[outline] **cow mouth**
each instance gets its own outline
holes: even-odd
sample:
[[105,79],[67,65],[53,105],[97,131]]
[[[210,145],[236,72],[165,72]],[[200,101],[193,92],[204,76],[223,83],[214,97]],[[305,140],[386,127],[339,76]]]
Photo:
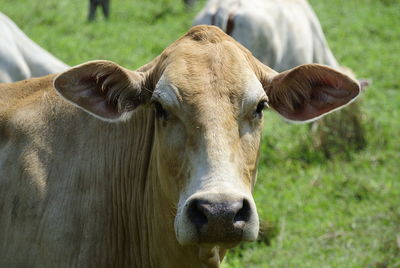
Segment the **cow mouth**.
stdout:
[[218,246],[209,246],[211,247],[205,246],[203,246],[199,248],[199,259],[204,266],[208,268],[214,268],[220,267],[220,264],[227,250]]
[[240,241],[238,242],[227,242],[209,243],[200,243],[197,245],[201,248],[213,248],[215,247],[226,250],[229,249],[231,249],[237,246],[242,242]]
[[222,248],[228,249],[234,247],[240,243],[243,239],[243,228],[222,228],[225,226],[211,225],[206,227],[199,230],[198,234],[199,240],[198,244],[204,246],[208,247],[213,246],[218,246]]

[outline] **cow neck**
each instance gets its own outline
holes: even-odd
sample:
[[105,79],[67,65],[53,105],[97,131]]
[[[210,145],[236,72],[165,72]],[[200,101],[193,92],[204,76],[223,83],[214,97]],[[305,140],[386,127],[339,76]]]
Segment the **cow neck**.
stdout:
[[[63,152],[43,158],[51,169],[49,173],[43,201],[45,209],[40,223],[41,229],[46,230],[40,240],[47,241],[60,232],[64,238],[59,254],[53,254],[65,258],[53,262],[73,266],[130,267],[148,267],[153,254],[148,242],[153,222],[146,220],[149,200],[151,196],[148,192],[148,177],[154,130],[154,120],[153,109],[147,105],[137,108],[130,119],[124,122],[114,123],[104,122],[79,110],[72,110],[69,105],[70,113],[62,113],[62,119],[47,121],[45,126],[52,130],[53,137],[42,137],[54,152]],[[55,100],[51,105],[57,105]],[[66,105],[64,101],[60,105]]]
[[[92,178],[92,185],[97,188],[99,196],[104,196],[106,206],[102,215],[96,221],[98,225],[105,225],[101,227],[97,227],[105,233],[101,245],[96,245],[96,260],[101,259],[98,264],[116,267],[151,267],[146,265],[150,257],[146,241],[147,227],[143,228],[143,223],[145,218],[147,178],[153,140],[154,121],[152,109],[146,106],[136,109],[132,117],[128,121],[119,123],[104,123],[96,119],[96,127],[91,127],[87,137],[98,137],[94,140],[87,140],[86,147],[92,148],[90,159],[90,163],[94,168]],[[91,124],[92,120],[85,124]]]
[[[97,180],[108,179],[106,193],[108,203],[113,204],[108,209],[109,215],[105,222],[107,226],[103,229],[107,234],[105,240],[108,246],[101,249],[104,253],[104,262],[116,267],[188,267],[192,268],[199,267],[218,267],[214,265],[205,265],[204,255],[211,254],[194,246],[183,246],[179,245],[175,236],[174,223],[176,209],[162,191],[159,183],[161,178],[159,177],[154,149],[154,115],[151,107],[145,106],[137,109],[131,119],[125,123],[112,124],[99,122],[101,128],[93,131],[107,131],[106,141],[103,137],[91,144],[97,151],[94,166],[103,166],[96,173]],[[224,252],[220,252],[221,260]],[[96,136],[93,132],[91,136]],[[211,249],[215,253],[215,249]]]

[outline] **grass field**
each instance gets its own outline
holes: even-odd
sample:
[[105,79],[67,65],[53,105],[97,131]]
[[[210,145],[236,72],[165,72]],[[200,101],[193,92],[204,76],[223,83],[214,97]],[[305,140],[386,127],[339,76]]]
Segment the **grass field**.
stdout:
[[[373,83],[363,95],[362,109],[368,144],[365,150],[326,160],[320,152],[313,151],[307,126],[286,124],[272,113],[267,112],[262,148],[261,160],[255,196],[260,216],[271,224],[271,230],[264,241],[242,245],[229,253],[225,261],[225,267],[400,267],[400,34],[400,0],[310,0],[320,19],[330,45],[340,63],[353,69],[358,76],[372,79]],[[94,59],[108,59],[130,68],[136,68],[153,58],[188,29],[196,13],[204,2],[200,2],[192,12],[185,11],[181,0],[118,0],[112,1],[111,19],[107,22],[100,18],[93,24],[86,23],[87,1],[77,0],[0,0],[0,10],[9,16],[35,41],[68,64],[73,65]]]

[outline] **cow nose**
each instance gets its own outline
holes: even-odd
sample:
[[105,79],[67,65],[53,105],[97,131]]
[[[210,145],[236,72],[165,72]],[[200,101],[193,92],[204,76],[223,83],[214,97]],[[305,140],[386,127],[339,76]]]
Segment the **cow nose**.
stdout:
[[228,202],[213,203],[203,199],[194,199],[189,206],[188,211],[188,216],[190,220],[196,227],[199,231],[203,226],[209,223],[218,222],[239,227],[245,223],[249,219],[250,215],[250,207],[248,201],[245,199],[228,203]]
[[240,241],[242,238],[243,232],[252,214],[252,210],[248,200],[244,197],[233,200],[212,200],[220,198],[196,198],[191,200],[187,209],[187,216],[199,235],[199,242],[207,243],[216,242],[231,242]]

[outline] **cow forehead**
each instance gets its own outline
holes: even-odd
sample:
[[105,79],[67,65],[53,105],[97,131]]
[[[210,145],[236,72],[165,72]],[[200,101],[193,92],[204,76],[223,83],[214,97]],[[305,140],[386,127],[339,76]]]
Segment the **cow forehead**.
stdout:
[[184,40],[169,54],[167,63],[164,72],[162,76],[163,80],[160,84],[164,84],[168,83],[174,86],[179,94],[179,98],[184,101],[190,101],[199,97],[204,98],[204,95],[213,96],[219,98],[240,98],[248,88],[249,83],[254,84],[255,74],[245,55],[239,47],[233,42],[229,40],[225,40],[217,43],[205,42],[198,42],[191,40]]
[[[252,70],[244,54],[237,45],[229,40],[218,43],[201,44],[193,42],[186,42],[177,48],[171,56],[172,61],[170,63],[166,71],[169,76],[174,79],[176,83],[184,83],[193,81],[193,79],[208,83],[214,83],[219,82],[223,83],[236,82],[242,82],[247,79]],[[178,76],[174,78],[173,74],[177,74]]]
[[219,115],[228,115],[218,117],[233,120],[242,113],[254,108],[258,101],[266,97],[265,92],[255,72],[254,60],[249,52],[239,44],[216,27],[204,26],[193,27],[188,33],[165,50],[161,56],[159,64],[161,72],[160,77],[153,93],[153,98],[160,101],[165,106],[180,113],[195,115],[197,119],[213,117],[220,111]]

